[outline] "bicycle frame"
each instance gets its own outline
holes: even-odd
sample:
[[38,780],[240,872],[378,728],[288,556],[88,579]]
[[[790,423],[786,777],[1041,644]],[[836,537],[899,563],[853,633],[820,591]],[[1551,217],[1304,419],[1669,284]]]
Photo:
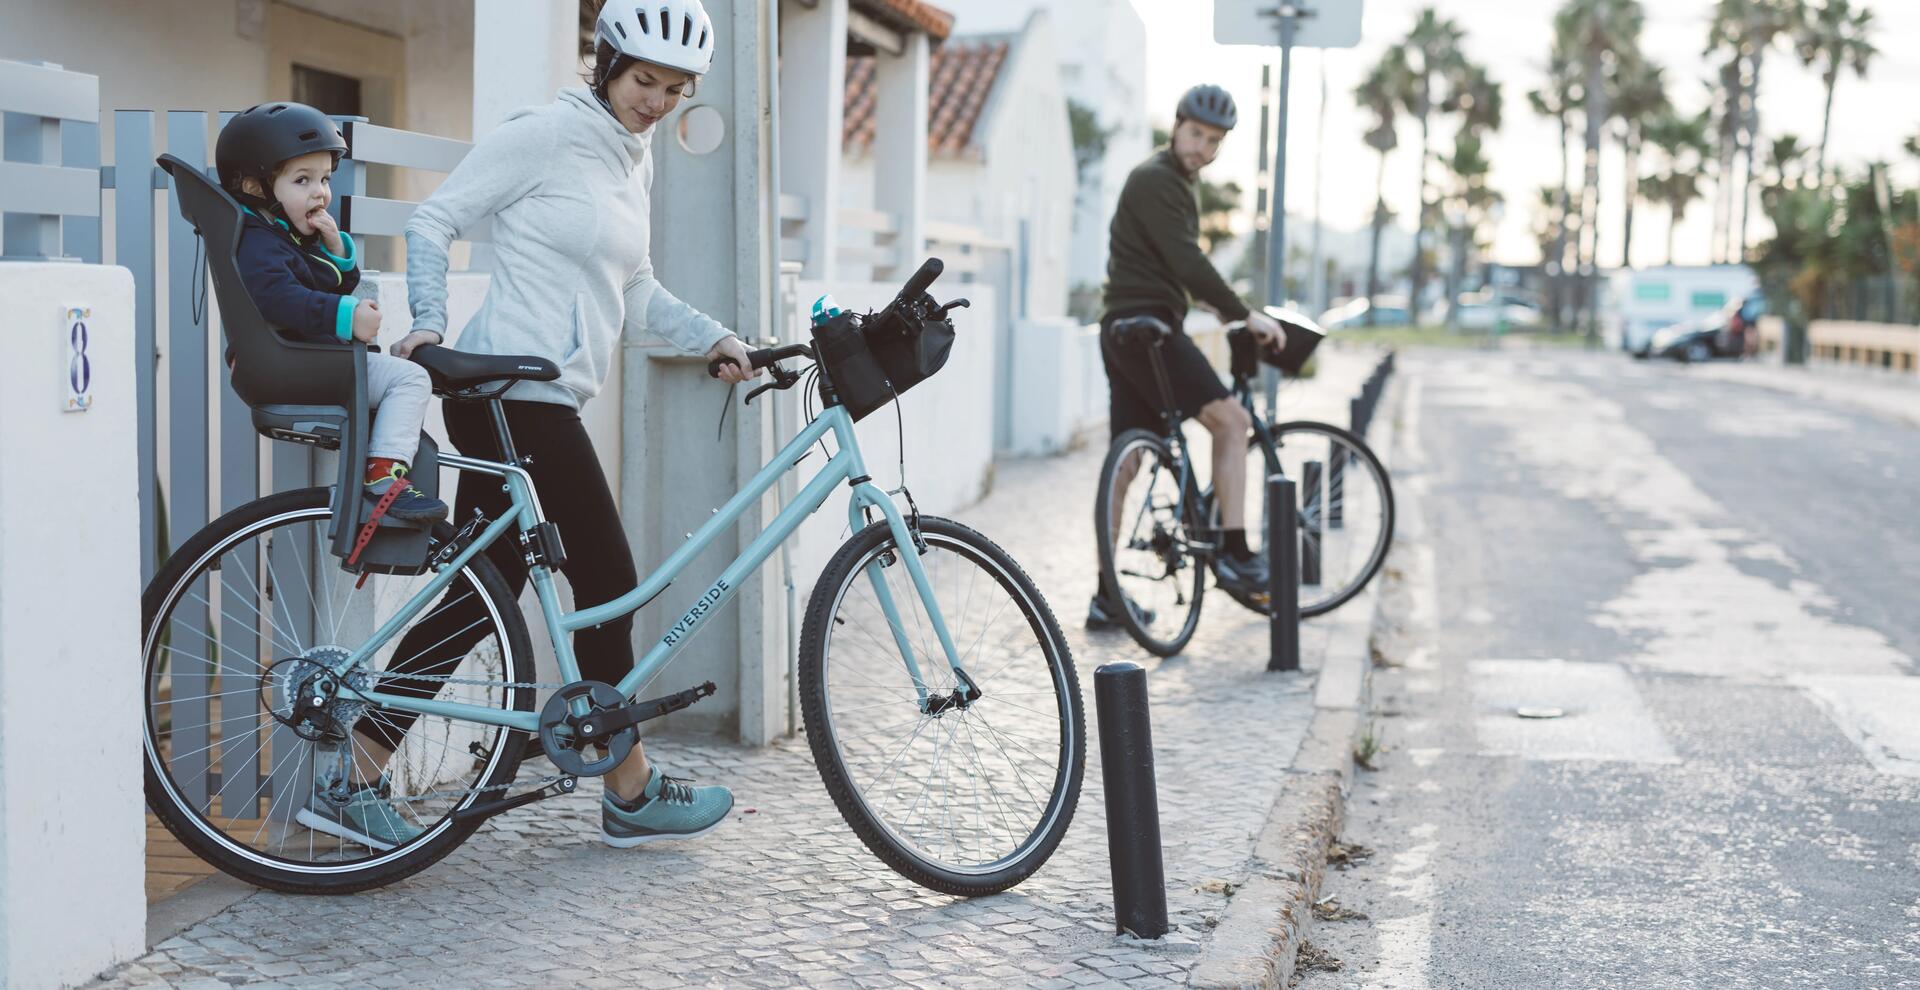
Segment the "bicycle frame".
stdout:
[[[913,546],[915,537],[895,503],[868,478],[850,414],[840,405],[829,406],[758,471],[753,478],[635,588],[613,602],[565,613],[558,602],[551,568],[538,563],[529,569],[562,677],[569,683],[581,680],[570,633],[619,618],[647,605],[804,457],[810,447],[831,431],[839,448],[825,466],[739,555],[615,687],[629,700],[689,642],[711,616],[731,601],[742,583],[823,504],[835,486],[845,480],[853,489],[848,514],[855,533],[865,528],[867,507],[878,508],[899,547]],[[453,581],[463,566],[513,527],[525,534],[543,521],[530,476],[516,465],[441,454],[441,463],[464,471],[504,478],[511,502],[509,511],[494,521],[337,668],[342,674],[365,664]],[[540,714],[399,695],[369,689],[364,697],[392,709],[536,732]],[[924,708],[929,693],[893,596],[875,563],[866,569]],[[898,554],[905,565],[952,669],[967,683],[954,645],[917,553]]]

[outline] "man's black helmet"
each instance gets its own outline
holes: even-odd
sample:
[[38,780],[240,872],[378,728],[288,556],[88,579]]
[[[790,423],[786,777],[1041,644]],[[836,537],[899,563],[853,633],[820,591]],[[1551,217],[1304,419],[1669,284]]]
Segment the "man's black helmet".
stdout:
[[220,132],[216,145],[216,164],[221,184],[238,197],[242,178],[255,177],[268,190],[271,186],[271,177],[279,164],[289,159],[313,152],[331,152],[335,166],[347,149],[346,143],[332,120],[316,108],[300,103],[281,101],[254,106],[234,117]]
[[1232,130],[1237,122],[1237,110],[1232,96],[1222,87],[1211,84],[1200,84],[1192,87],[1181,97],[1175,119],[1190,119],[1226,130]]

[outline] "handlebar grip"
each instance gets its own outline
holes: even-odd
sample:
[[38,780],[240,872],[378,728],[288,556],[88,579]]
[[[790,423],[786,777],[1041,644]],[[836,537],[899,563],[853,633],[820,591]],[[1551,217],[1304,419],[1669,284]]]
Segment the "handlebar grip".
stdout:
[[[708,361],[708,372],[710,378],[718,378],[722,366],[738,363],[730,358],[716,358]],[[749,360],[752,367],[757,368],[764,368],[768,362],[766,358],[769,352],[764,350],[749,351]]]
[[944,263],[937,257],[929,257],[902,288],[899,298],[905,300],[917,299],[944,271]]

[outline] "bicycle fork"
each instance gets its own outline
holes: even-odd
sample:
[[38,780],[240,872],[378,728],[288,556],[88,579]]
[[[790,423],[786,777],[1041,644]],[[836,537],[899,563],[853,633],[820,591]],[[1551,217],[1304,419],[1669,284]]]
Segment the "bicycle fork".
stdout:
[[883,572],[885,554],[866,565],[865,572],[873,588],[915,690],[921,713],[934,716],[952,708],[962,708],[981,697],[981,690],[964,669],[920,559],[925,545],[915,524],[911,526],[894,503],[869,481],[856,482],[848,513],[854,531],[861,531],[868,523],[867,508],[879,509],[893,536],[895,564],[905,567],[935,632],[942,652],[959,685],[949,694],[937,694],[930,690],[920,667],[920,661],[906,633],[901,611]]

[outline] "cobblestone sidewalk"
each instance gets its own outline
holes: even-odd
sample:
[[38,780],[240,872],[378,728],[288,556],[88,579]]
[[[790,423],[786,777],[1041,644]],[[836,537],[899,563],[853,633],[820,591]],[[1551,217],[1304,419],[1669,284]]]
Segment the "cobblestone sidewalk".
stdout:
[[[109,974],[99,986],[412,986],[1081,986],[1125,981],[1139,987],[1184,985],[1233,888],[1246,881],[1253,847],[1314,712],[1312,674],[1267,675],[1265,620],[1212,595],[1199,632],[1185,655],[1157,662],[1120,633],[1089,635],[1078,626],[1095,583],[1090,502],[1102,451],[1089,448],[1061,458],[1002,464],[993,495],[957,516],[1005,546],[1030,572],[1067,629],[1082,681],[1090,739],[1097,739],[1092,691],[1093,668],[1112,660],[1133,659],[1148,667],[1172,934],[1155,944],[1114,935],[1099,750],[1092,744],[1078,813],[1062,846],[1037,876],[1004,895],[968,901],[930,892],[901,879],[872,856],[845,826],[820,783],[803,738],[756,750],[701,736],[650,735],[648,751],[673,772],[730,785],[738,798],[733,822],[701,839],[614,851],[598,841],[599,780],[583,781],[581,792],[496,818],[448,859],[406,882],[362,895],[327,899],[258,892]],[[1371,361],[1330,356],[1320,382],[1290,387],[1282,399],[1285,419],[1338,409]],[[1303,663],[1317,669],[1329,640],[1311,624],[1303,631]]]

